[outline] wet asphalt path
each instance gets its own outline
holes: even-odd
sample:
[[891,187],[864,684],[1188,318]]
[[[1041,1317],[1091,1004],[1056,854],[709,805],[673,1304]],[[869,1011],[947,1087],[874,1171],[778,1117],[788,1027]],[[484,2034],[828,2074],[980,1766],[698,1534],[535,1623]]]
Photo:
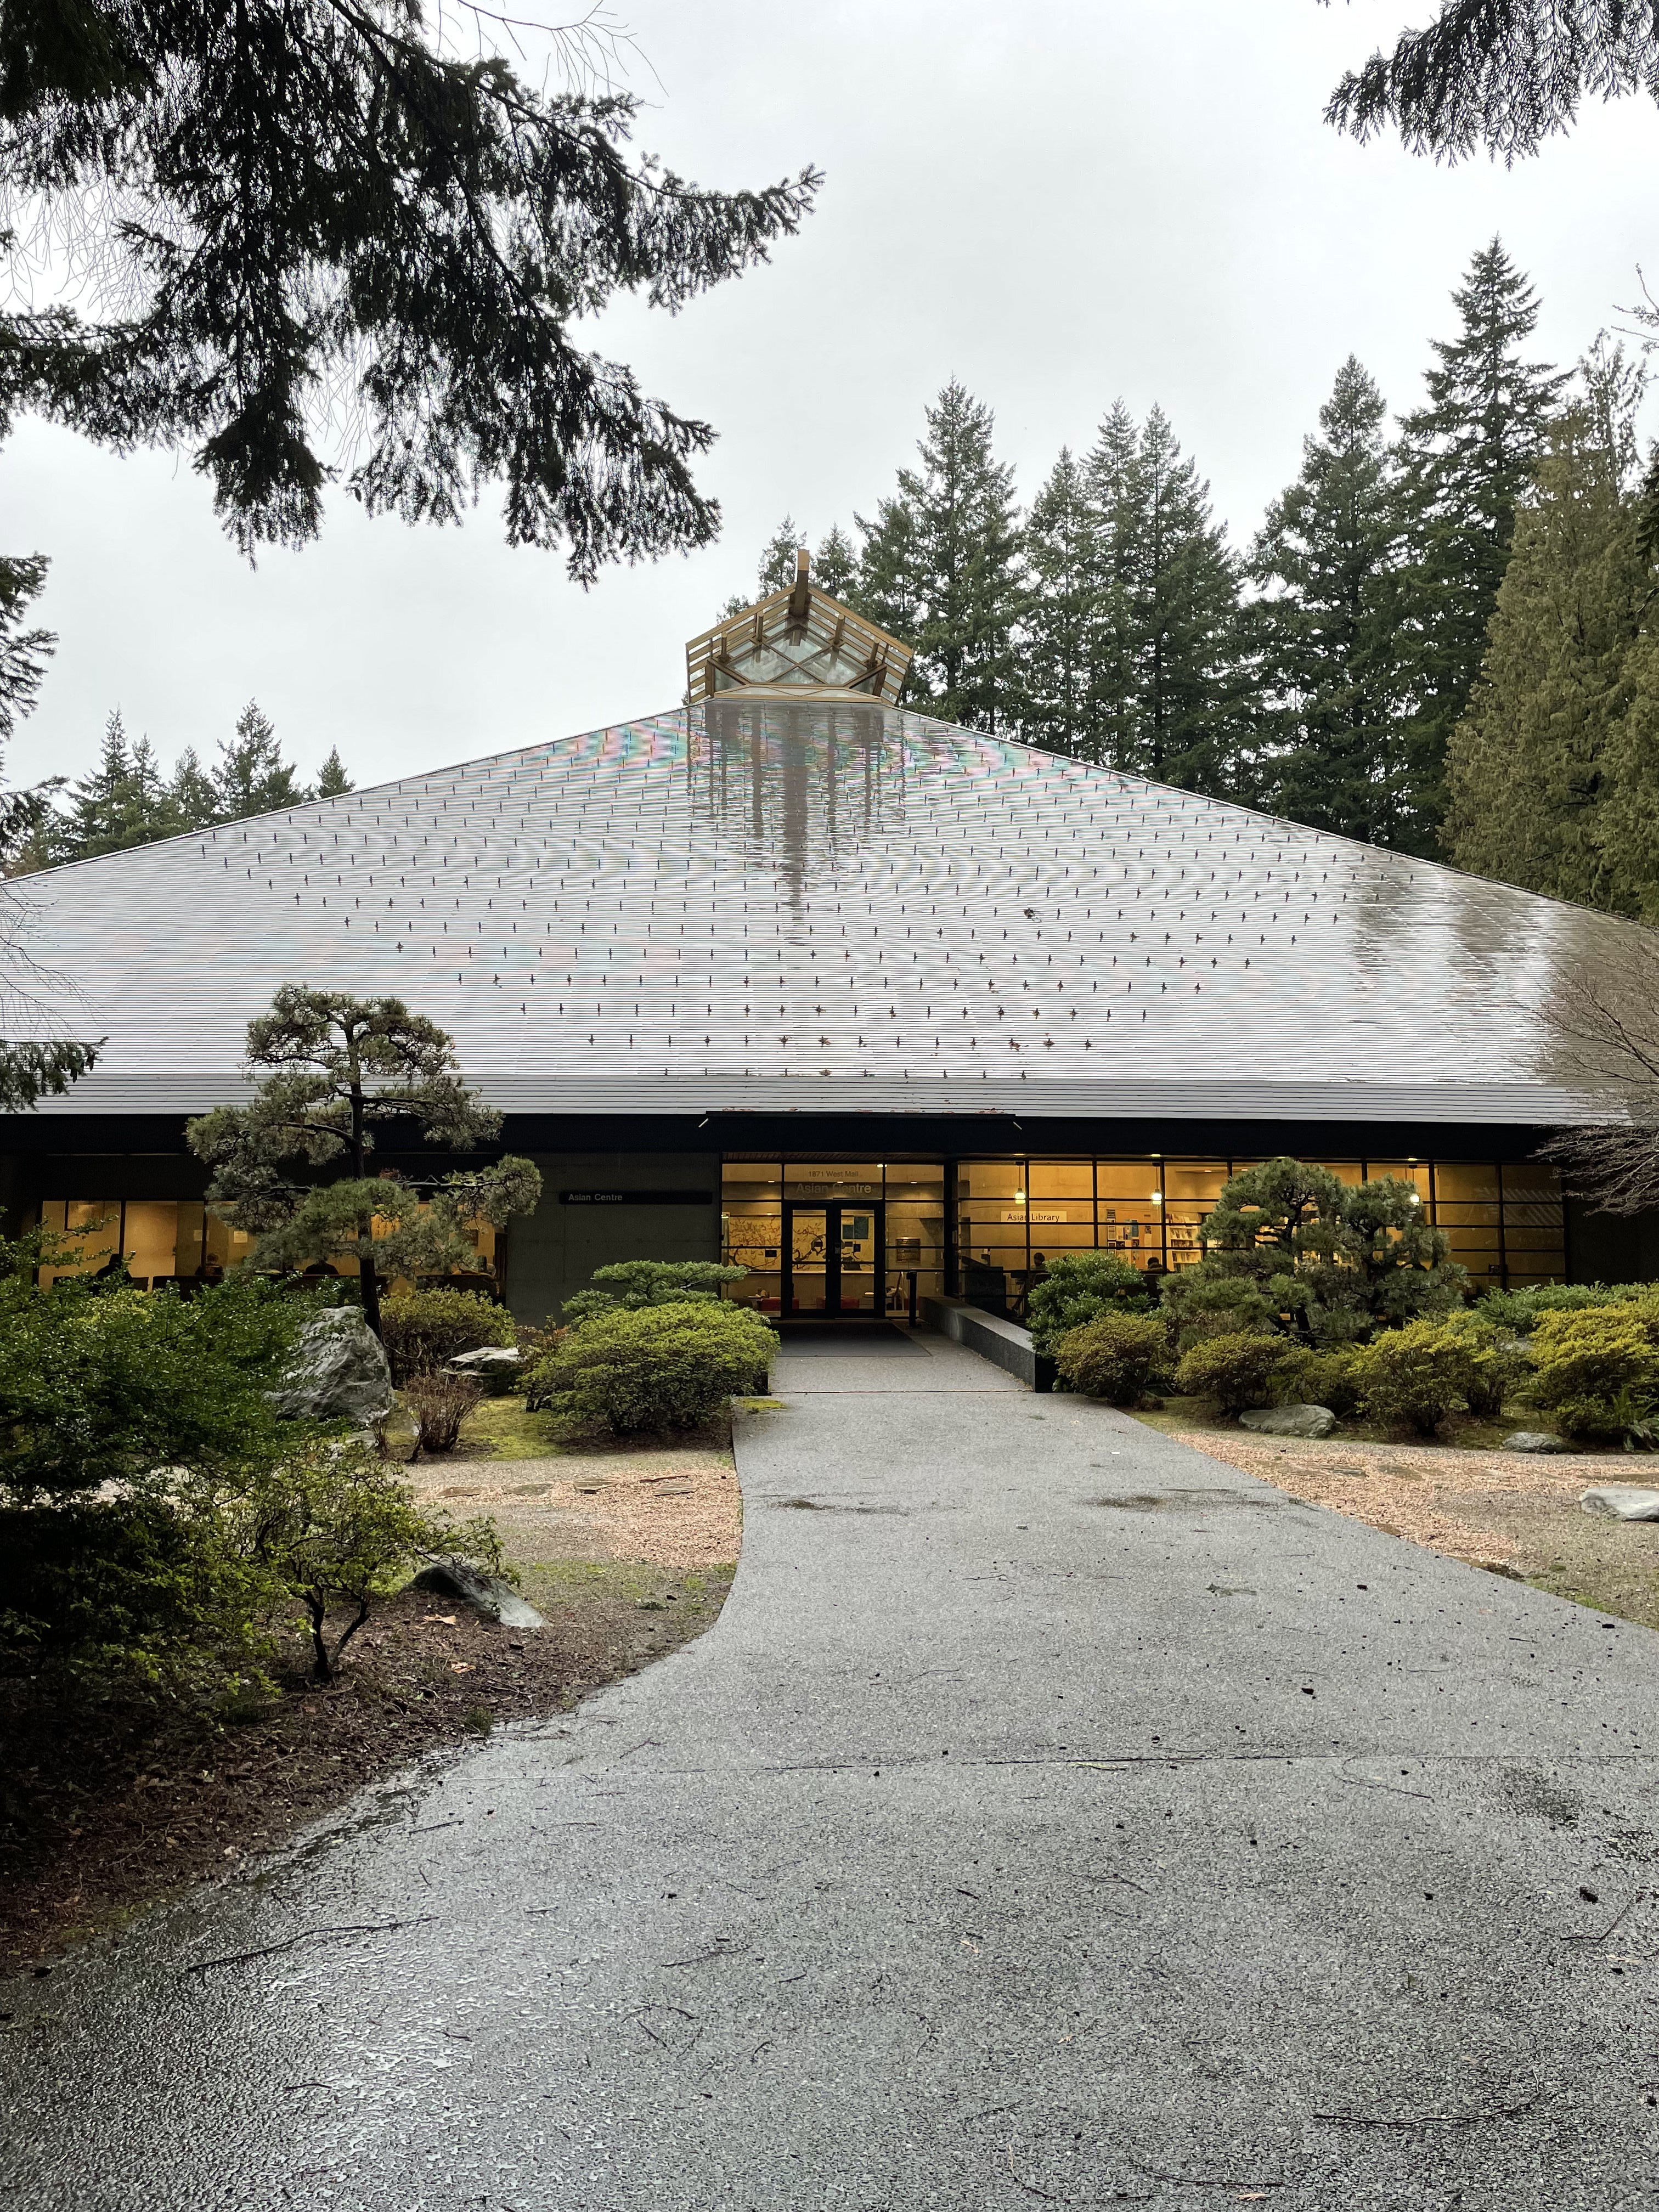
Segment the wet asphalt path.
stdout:
[[301,2206],[344,2212],[823,2212],[1146,2203],[1174,2212],[1259,2201],[1274,2212],[1531,2212],[1659,2206],[1659,1887],[1654,1735],[1659,1639],[1309,1508],[1103,1408],[1031,1396],[928,1340],[890,1358],[794,1355],[780,1373],[787,1403],[740,1421],[746,1546],[733,1595],[711,1633],[558,1723],[501,1734],[445,1766],[373,1793],[277,1871],[169,1910],[6,2000],[0,2203],[95,2212]]

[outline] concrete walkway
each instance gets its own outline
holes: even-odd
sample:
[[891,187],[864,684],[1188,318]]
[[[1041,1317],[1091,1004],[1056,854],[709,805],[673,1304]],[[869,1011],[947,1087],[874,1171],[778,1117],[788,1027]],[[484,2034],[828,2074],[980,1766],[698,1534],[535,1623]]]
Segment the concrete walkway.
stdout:
[[[186,1902],[18,1996],[3,2043],[7,2203],[88,2212],[324,2206],[331,2212],[824,2212],[1151,2204],[1174,2212],[1261,2201],[1273,2212],[1614,2212],[1659,2204],[1659,1854],[1655,1845],[1659,1640],[1310,1508],[1104,1409],[1007,1389],[805,1389],[739,1424],[746,1541],[735,1593],[710,1635],[556,1725],[495,1737],[428,1778],[380,1791],[267,1881]],[[887,1376],[930,1373],[908,1350],[888,1354]]]

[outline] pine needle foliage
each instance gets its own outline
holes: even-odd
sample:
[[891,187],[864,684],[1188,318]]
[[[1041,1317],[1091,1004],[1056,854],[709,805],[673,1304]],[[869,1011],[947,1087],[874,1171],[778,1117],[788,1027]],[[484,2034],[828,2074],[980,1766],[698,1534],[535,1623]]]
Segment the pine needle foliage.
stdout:
[[314,537],[331,483],[375,513],[454,521],[487,484],[501,486],[509,541],[564,548],[571,576],[589,583],[605,564],[703,544],[718,515],[691,474],[713,432],[642,393],[631,370],[578,343],[577,326],[630,293],[671,311],[760,260],[805,216],[819,179],[811,169],[757,191],[705,191],[629,149],[637,103],[627,94],[535,88],[497,54],[453,54],[412,0],[25,0],[0,17],[0,185],[13,216],[51,239],[88,307],[9,314],[0,325],[8,389],[17,400],[118,448],[145,441],[190,449],[229,532],[244,550]]

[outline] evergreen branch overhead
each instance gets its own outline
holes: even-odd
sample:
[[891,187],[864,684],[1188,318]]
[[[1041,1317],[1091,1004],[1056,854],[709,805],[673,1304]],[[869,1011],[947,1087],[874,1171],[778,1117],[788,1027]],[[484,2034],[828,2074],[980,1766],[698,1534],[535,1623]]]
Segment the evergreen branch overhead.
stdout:
[[714,432],[641,392],[631,370],[577,343],[576,325],[629,292],[670,311],[761,261],[809,212],[819,178],[811,169],[753,192],[695,187],[629,147],[637,105],[629,95],[533,91],[496,55],[459,60],[435,45],[412,0],[248,0],[229,11],[204,0],[24,0],[0,18],[0,210],[86,295],[85,316],[56,307],[0,321],[0,399],[29,406],[120,448],[146,442],[190,447],[229,531],[246,551],[315,535],[326,489],[337,483],[371,511],[453,521],[490,484],[501,486],[509,540],[563,548],[571,575],[707,542],[719,517],[691,473]]
[[1327,121],[1364,142],[1394,126],[1409,150],[1455,162],[1483,148],[1508,164],[1535,153],[1546,138],[1572,128],[1585,100],[1609,100],[1639,93],[1659,100],[1659,11],[1651,0],[1443,0],[1439,13],[1426,28],[1404,31],[1390,52],[1379,51],[1337,84],[1327,107]]

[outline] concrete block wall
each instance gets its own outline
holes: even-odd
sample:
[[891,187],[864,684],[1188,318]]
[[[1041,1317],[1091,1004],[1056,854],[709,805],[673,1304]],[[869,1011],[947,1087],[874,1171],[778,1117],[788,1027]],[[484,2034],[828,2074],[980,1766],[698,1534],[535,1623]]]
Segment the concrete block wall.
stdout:
[[[506,1269],[507,1301],[516,1318],[537,1325],[556,1317],[562,1301],[587,1285],[595,1267],[629,1259],[718,1261],[720,1255],[720,1160],[708,1154],[596,1152],[576,1154],[530,1153],[544,1178],[543,1197],[536,1212],[510,1224]],[[706,1192],[706,1204],[653,1202],[653,1193]],[[619,1194],[622,1202],[569,1203],[563,1194],[571,1191]]]

